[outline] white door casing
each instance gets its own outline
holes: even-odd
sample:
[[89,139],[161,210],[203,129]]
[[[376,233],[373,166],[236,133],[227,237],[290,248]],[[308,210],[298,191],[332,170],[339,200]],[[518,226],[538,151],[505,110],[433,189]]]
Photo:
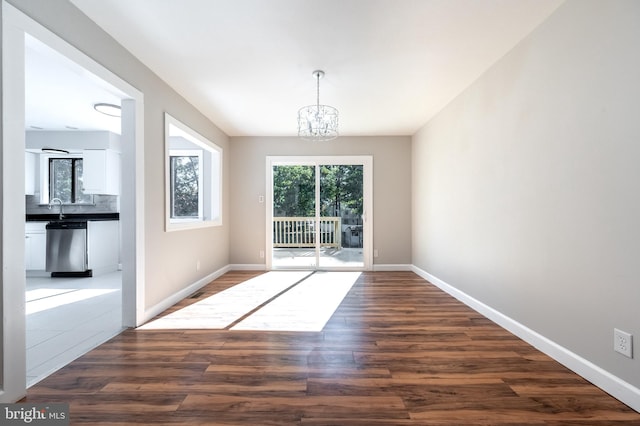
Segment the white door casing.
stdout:
[[6,2],[2,0],[2,41],[3,45],[2,78],[2,214],[2,275],[1,279],[2,321],[0,328],[0,347],[2,351],[0,374],[0,403],[14,402],[26,395],[25,288],[24,225],[25,221],[24,183],[25,169],[25,74],[24,62],[26,33],[34,37],[73,61],[122,92],[122,115],[123,171],[122,180],[130,183],[123,186],[120,215],[123,232],[122,254],[123,274],[123,326],[134,326],[141,323],[144,312],[144,229],[142,225],[144,218],[144,142],[143,123],[144,105],[142,93],[62,39]]

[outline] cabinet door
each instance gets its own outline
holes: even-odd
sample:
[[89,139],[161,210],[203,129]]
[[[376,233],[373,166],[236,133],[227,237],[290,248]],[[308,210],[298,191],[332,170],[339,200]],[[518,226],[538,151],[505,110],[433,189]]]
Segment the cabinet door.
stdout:
[[36,187],[36,166],[37,158],[36,154],[27,151],[25,154],[25,195],[34,195]]
[[85,194],[94,194],[115,195],[119,195],[120,177],[120,154],[112,150],[83,150],[83,189]]
[[88,229],[87,233],[88,245],[88,260],[89,268],[93,270],[95,275],[118,270],[120,259],[120,240],[119,221],[87,221]]
[[27,270],[45,270],[46,266],[46,237],[45,222],[40,223],[27,223],[27,229],[25,233],[25,265]]
[[46,266],[46,233],[39,233],[37,234],[32,234],[31,243],[31,265],[33,270],[45,270]]

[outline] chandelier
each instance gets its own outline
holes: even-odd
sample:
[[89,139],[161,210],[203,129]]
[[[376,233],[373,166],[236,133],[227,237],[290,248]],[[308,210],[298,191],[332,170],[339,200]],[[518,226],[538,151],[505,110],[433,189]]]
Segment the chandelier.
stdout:
[[324,71],[317,70],[312,73],[317,81],[317,101],[315,105],[310,105],[302,107],[298,112],[298,135],[303,139],[311,141],[326,141],[334,139],[338,136],[338,110],[331,106],[325,105],[321,105],[319,99],[319,81],[324,75]]

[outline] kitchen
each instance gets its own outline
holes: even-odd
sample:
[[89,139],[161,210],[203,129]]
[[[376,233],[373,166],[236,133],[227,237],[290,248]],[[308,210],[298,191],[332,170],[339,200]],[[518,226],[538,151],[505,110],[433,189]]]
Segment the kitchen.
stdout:
[[110,103],[118,113],[120,100],[114,90],[67,59],[35,39],[27,38],[25,53],[25,119],[25,232],[27,387],[32,385],[122,330],[122,293],[120,212],[121,164],[120,117],[112,113],[106,115],[98,111],[99,104]]

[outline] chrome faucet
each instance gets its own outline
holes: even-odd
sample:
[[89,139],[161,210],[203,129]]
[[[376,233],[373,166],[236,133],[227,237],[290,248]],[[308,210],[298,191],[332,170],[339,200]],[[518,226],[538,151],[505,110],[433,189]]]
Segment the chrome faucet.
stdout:
[[61,220],[64,218],[63,209],[63,203],[61,199],[57,198],[54,198],[50,200],[48,208],[51,209],[54,202],[58,202],[59,204],[59,220]]

